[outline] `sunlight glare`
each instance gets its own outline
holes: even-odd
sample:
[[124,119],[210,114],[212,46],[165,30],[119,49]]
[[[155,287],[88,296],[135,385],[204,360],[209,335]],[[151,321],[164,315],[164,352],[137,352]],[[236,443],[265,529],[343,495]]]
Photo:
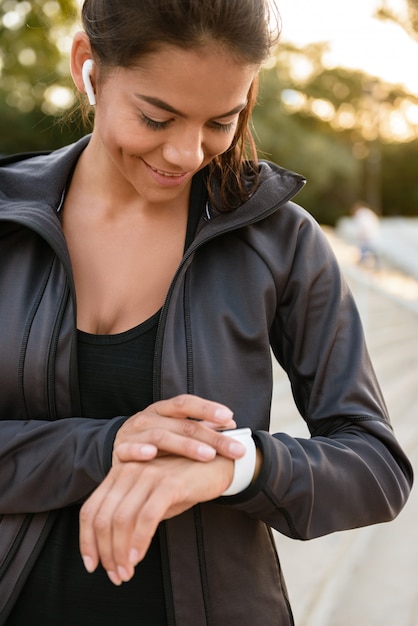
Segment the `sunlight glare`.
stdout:
[[[418,62],[418,44],[399,26],[389,21],[383,22],[374,17],[376,11],[382,4],[381,0],[353,0],[349,3],[341,3],[334,0],[277,0],[282,18],[282,41],[286,41],[302,47],[317,42],[329,42],[329,49],[324,55],[324,61],[329,68],[340,66],[360,70],[379,77],[391,83],[404,85],[413,93],[418,94],[418,71],[411,71]],[[404,0],[391,0],[391,5],[399,12],[404,5]]]

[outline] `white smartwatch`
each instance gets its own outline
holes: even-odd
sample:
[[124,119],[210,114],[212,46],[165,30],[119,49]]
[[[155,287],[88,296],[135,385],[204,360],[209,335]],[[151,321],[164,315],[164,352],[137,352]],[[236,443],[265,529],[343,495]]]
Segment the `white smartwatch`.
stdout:
[[237,440],[247,449],[245,455],[234,461],[234,473],[232,481],[229,487],[223,492],[222,496],[229,496],[237,494],[245,490],[251,483],[253,479],[256,463],[256,447],[252,436],[252,432],[250,428],[243,428],[233,430],[223,431],[224,435]]

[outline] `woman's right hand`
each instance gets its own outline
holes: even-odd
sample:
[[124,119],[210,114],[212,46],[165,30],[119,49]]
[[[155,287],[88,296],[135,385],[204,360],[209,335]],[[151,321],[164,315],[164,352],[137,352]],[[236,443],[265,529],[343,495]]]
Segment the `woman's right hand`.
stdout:
[[245,447],[217,431],[237,428],[231,410],[224,405],[189,394],[184,394],[165,400],[159,401],[132,416],[121,426],[114,441],[112,465],[126,462],[150,460],[158,456],[167,454],[181,456],[192,460],[205,462],[213,460],[217,454],[232,460],[240,458],[245,452]]
[[143,559],[160,522],[180,514],[198,503],[215,499],[223,493],[233,479],[234,464],[231,460],[218,456],[209,463],[201,463],[179,456],[165,455],[147,462],[121,463],[111,468],[106,477],[82,506],[80,513],[80,550],[87,572],[94,572],[100,561],[112,582],[117,586],[133,578],[135,566]]

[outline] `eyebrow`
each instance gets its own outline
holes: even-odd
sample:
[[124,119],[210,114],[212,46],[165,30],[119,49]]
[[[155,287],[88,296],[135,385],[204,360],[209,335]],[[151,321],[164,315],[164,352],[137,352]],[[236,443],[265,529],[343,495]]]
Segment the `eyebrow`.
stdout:
[[[169,112],[183,118],[187,117],[186,115],[162,100],[158,98],[141,94],[135,93],[135,96],[139,99],[165,111]],[[231,110],[222,114],[216,116],[212,119],[220,119],[231,116],[241,112],[245,107],[247,103],[245,102],[235,107]]]

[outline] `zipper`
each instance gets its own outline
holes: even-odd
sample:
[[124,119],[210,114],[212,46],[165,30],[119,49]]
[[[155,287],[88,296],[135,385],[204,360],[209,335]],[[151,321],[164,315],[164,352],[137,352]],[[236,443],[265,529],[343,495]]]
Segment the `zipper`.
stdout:
[[69,298],[69,291],[66,285],[61,296],[59,308],[55,320],[54,326],[51,337],[51,342],[48,356],[47,369],[47,396],[49,415],[51,420],[57,419],[55,383],[55,368],[58,345],[60,332],[65,311]]
[[166,526],[166,522],[162,522],[159,526],[158,530],[160,542],[161,561],[164,595],[165,612],[166,614],[167,626],[176,626],[175,614],[170,571],[168,552],[168,543]]
[[[22,523],[19,528],[0,571],[0,580],[5,580],[8,573],[12,572],[13,579],[16,581],[14,586],[6,598],[1,596],[0,601],[0,624],[4,624],[3,617],[6,618],[14,605],[26,580],[28,574],[31,570],[34,562],[37,558],[42,548],[54,521],[56,517],[56,512],[48,513],[39,533],[36,529],[36,542],[24,564],[21,563],[21,559],[16,557],[23,540],[31,528],[32,523],[37,521],[37,515],[45,515],[32,513],[25,515]],[[7,516],[1,515],[0,522]]]
[[185,321],[184,319],[185,326],[186,348],[186,357],[187,379],[187,394],[194,394],[195,390],[194,388],[193,367],[193,354],[192,343],[191,328],[190,295],[190,279],[188,271],[186,271],[184,285],[184,303]]
[[198,556],[202,595],[206,621],[206,625],[209,626],[210,622],[209,583],[209,579],[207,571],[205,543],[204,541],[203,532],[202,513],[200,505],[195,505],[193,509],[196,533],[196,539]]
[[43,280],[28,317],[22,340],[22,344],[20,350],[20,354],[18,368],[18,382],[20,390],[20,395],[22,407],[22,414],[28,420],[28,412],[25,398],[23,376],[24,378],[24,364],[27,350],[27,346],[32,324],[37,310],[41,301],[50,274],[50,270],[49,270]]
[[[17,533],[15,537],[12,545],[8,552],[7,556],[1,566],[0,571],[0,580],[5,575],[17,552],[31,522],[34,514],[28,514],[25,518]],[[0,518],[0,523],[4,516],[3,514]]]
[[[53,268],[54,262],[58,262],[63,265],[65,274],[67,278],[67,282],[62,294],[52,333],[50,346],[46,368],[48,415],[51,420],[56,420],[55,383],[55,379],[54,368],[55,364],[60,332],[65,311],[67,305],[70,297],[71,290],[69,286],[72,282],[69,279],[72,275],[68,273],[68,268],[62,258],[47,237],[43,237],[54,253],[56,257],[51,263],[47,272],[46,272],[30,312],[22,341],[21,351],[18,368],[19,383],[22,406],[22,412],[27,418],[28,414],[24,392],[23,374],[24,370],[24,364],[28,342],[32,324],[38,308],[42,299]],[[75,385],[71,383],[71,398],[78,397],[74,389]],[[71,382],[75,380],[73,375],[74,369],[72,367],[71,378]]]
[[[199,569],[203,602],[206,620],[206,624],[209,625],[210,621],[209,583],[207,570],[205,545],[203,531],[202,514],[201,507],[198,503],[193,509]],[[184,292],[183,296],[184,302],[185,328],[187,364],[187,394],[194,394],[195,390],[194,386],[193,367],[193,350],[191,332],[191,301],[189,272],[186,270],[184,285]]]

